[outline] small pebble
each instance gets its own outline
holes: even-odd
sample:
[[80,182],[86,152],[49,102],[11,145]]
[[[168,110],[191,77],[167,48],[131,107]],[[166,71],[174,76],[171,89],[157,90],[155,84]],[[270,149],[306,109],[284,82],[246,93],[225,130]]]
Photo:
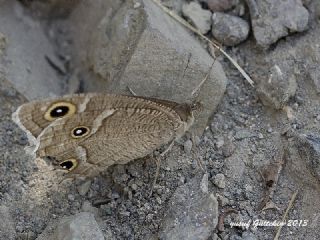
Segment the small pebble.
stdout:
[[129,217],[131,215],[130,212],[126,211],[122,211],[124,212],[120,212],[120,215],[127,217]]
[[222,147],[223,146],[225,142],[224,143],[224,138],[222,137],[218,137],[216,143],[215,144],[218,149]]
[[217,174],[216,176],[215,174],[214,180],[215,181],[213,181],[215,185],[219,188],[224,189],[226,184],[225,182],[225,178],[224,174]]
[[88,192],[90,190],[91,184],[91,180],[89,180],[85,182],[80,185],[79,185],[77,189],[79,193],[81,196],[85,196]]
[[203,193],[208,193],[208,174],[204,174],[202,179],[201,181],[200,188]]
[[74,201],[75,199],[74,195],[70,194],[69,193],[67,197],[69,201]]
[[133,183],[131,186],[132,190],[136,191],[138,188],[137,184]]
[[298,103],[294,103],[293,105],[293,109],[296,110],[298,109],[299,105]]
[[113,199],[117,199],[121,197],[120,196],[117,192],[113,192],[111,195],[112,200]]
[[159,205],[162,204],[162,201],[160,197],[158,196],[157,195],[156,200]]
[[134,9],[138,8],[142,5],[141,4],[140,2],[136,2],[135,4],[134,2]]
[[221,43],[227,46],[234,46],[242,42],[247,39],[249,33],[250,27],[247,21],[239,17],[226,14],[218,12],[215,12],[212,16],[212,28],[211,32],[214,37],[215,38]]
[[190,139],[184,142],[184,151],[188,154],[190,154],[192,149],[192,145],[193,145],[192,141]]
[[197,147],[199,145],[201,141],[199,137],[197,136],[195,136],[194,139],[194,143]]
[[184,184],[185,182],[185,177],[183,176],[181,176],[179,180],[180,182]]
[[211,26],[211,19],[212,13],[208,10],[203,9],[199,3],[194,1],[193,1],[189,3],[185,3],[182,7],[182,12],[185,17],[189,19],[192,23],[202,34],[206,34],[210,30]]
[[214,12],[222,12],[226,11],[230,9],[234,6],[235,2],[234,0],[205,0],[205,1],[207,4],[209,9]]
[[234,152],[236,147],[235,146],[233,142],[231,141],[233,140],[228,139],[227,140],[223,146],[222,147],[222,153],[224,157],[230,157]]

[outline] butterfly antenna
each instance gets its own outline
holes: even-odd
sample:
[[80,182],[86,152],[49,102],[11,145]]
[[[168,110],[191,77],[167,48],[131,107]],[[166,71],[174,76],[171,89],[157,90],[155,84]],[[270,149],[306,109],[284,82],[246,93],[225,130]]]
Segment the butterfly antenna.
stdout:
[[207,80],[208,79],[212,69],[216,60],[216,58],[214,58],[210,68],[205,77],[204,78],[192,92],[191,95],[195,98],[195,102],[198,97],[200,92],[200,90],[203,85]]

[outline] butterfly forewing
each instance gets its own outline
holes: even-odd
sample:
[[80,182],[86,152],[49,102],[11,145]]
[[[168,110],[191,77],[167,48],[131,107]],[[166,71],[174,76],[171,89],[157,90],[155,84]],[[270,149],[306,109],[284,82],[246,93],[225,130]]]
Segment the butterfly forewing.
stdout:
[[[71,168],[74,173],[85,174],[102,170],[113,164],[124,164],[134,159],[145,156],[161,146],[173,140],[188,128],[192,122],[193,118],[191,109],[177,103],[163,100],[150,100],[146,98],[107,94],[82,94],[68,96],[46,101],[32,102],[21,106],[14,115],[14,120],[28,132],[36,138],[36,156],[41,157],[49,156],[62,166]],[[76,167],[72,164],[76,163]]]

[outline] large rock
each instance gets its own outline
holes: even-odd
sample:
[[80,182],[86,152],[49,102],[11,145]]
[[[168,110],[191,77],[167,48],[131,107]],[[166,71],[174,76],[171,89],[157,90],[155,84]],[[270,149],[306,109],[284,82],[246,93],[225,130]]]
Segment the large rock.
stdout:
[[8,207],[4,206],[0,206],[0,220],[1,218],[0,225],[0,239],[12,240],[16,239],[15,223],[13,220]]
[[1,57],[0,69],[4,72],[5,78],[12,82],[18,91],[30,100],[36,98],[47,97],[51,95],[59,95],[63,94],[63,85],[61,81],[58,77],[55,70],[46,59],[50,59],[53,61],[59,61],[55,56],[53,48],[46,36],[40,24],[32,19],[17,1],[8,1],[0,0],[0,28],[2,46],[1,46],[3,54]]
[[166,240],[167,239],[182,239],[186,240],[197,239],[208,239],[218,222],[218,202],[215,196],[203,190],[208,188],[206,187],[202,187],[203,183],[198,176],[189,182],[179,187],[170,200],[168,209],[165,216],[162,229],[160,232],[160,239]]
[[[83,82],[84,91],[104,91],[129,94],[128,86],[138,95],[147,96],[181,102],[192,102],[194,98],[191,93],[197,88],[210,70],[213,60],[196,39],[183,27],[176,22],[151,1],[144,1],[141,5],[135,4],[131,1],[126,1],[122,4],[116,1],[97,1],[91,2],[83,1],[75,10],[70,18],[70,23],[73,27],[72,35],[75,40],[74,56],[83,70],[80,74],[88,80]],[[210,116],[222,97],[226,86],[226,78],[222,68],[216,60],[207,81],[201,87],[198,99],[203,105],[203,110],[196,119],[193,130],[197,134],[201,134]],[[83,18],[84,11],[87,15],[86,19]]]
[[237,4],[238,4],[237,0],[222,0],[224,1],[218,0],[200,0],[201,2],[205,2],[208,6],[209,9],[213,12],[223,12],[231,9],[232,8]]
[[228,46],[234,46],[238,44],[247,39],[250,30],[249,25],[245,20],[239,17],[217,12],[212,15],[212,35],[221,43]]
[[203,9],[199,3],[195,1],[193,1],[189,3],[185,3],[182,8],[182,12],[185,17],[191,21],[194,26],[203,34],[205,34],[210,30],[211,26],[211,19],[212,13],[208,10]]
[[290,74],[286,71],[283,71],[278,65],[274,65],[274,66],[270,68],[270,73],[269,78],[259,82],[257,90],[259,96],[262,101],[266,106],[270,106],[276,109],[280,109],[284,107],[290,98],[294,96],[296,91],[297,87],[296,79],[294,74]]
[[279,39],[286,36],[290,33],[295,32],[301,32],[307,30],[308,26],[309,14],[307,10],[302,4],[301,0],[286,0],[282,1],[274,0],[246,0],[250,13],[254,36],[258,44],[264,46],[268,46],[273,43],[274,43]]
[[[320,63],[320,48],[315,44],[318,40],[320,36],[320,28],[316,26],[312,30],[305,33],[303,38],[296,36],[287,37],[285,41],[280,41],[274,48],[267,51],[256,51],[250,48],[251,53],[247,53],[247,58],[249,68],[251,68],[251,75],[255,81],[259,95],[264,104],[271,106],[276,109],[282,108],[283,106],[288,104],[289,99],[294,96],[298,85],[302,85],[310,88],[315,95],[320,93],[320,72],[318,67]],[[307,94],[313,98],[313,95]],[[304,104],[300,102],[299,105]]]
[[296,146],[299,151],[300,155],[300,156],[304,156],[303,160],[305,160],[306,164],[310,171],[313,175],[320,183],[320,135],[312,134],[301,134],[296,136],[295,141],[296,139]]
[[[47,230],[36,239],[39,240],[45,240],[43,239],[50,240],[78,240],[82,239],[99,240],[103,240],[105,239],[101,230],[92,213],[85,212],[81,212],[75,215],[63,218],[59,221],[56,226],[49,226],[50,230]],[[51,230],[56,229],[53,231]]]

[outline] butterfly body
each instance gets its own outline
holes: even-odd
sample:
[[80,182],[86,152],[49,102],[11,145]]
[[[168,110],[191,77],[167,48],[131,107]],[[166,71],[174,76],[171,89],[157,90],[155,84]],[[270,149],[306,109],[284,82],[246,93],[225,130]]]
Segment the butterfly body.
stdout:
[[20,106],[13,115],[13,120],[26,132],[34,154],[38,157],[50,157],[53,165],[61,167],[73,174],[86,175],[94,175],[114,164],[124,164],[135,159],[143,157],[151,153],[156,149],[180,137],[188,130],[194,119],[191,107],[187,104],[181,104],[169,101],[149,98],[109,94],[100,94],[91,93],[87,94],[75,94],[48,100],[30,102]]

